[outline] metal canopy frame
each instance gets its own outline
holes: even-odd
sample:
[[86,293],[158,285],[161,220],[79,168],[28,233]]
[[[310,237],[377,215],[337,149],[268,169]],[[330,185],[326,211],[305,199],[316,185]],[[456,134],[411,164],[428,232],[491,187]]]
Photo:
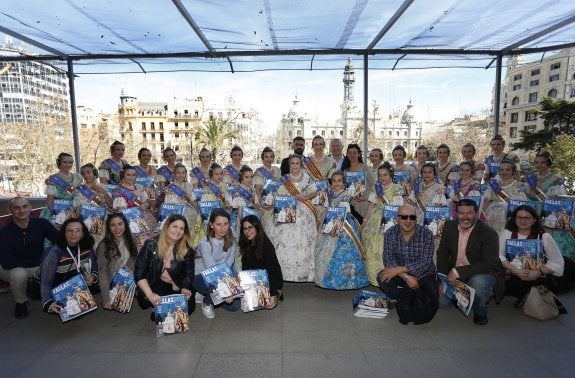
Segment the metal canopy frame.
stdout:
[[[234,2],[219,0],[203,2],[188,0],[140,0],[137,5],[126,1],[111,2],[96,0],[87,0],[81,4],[72,0],[55,0],[46,4],[43,0],[32,0],[24,4],[12,5],[0,12],[0,31],[43,51],[32,54],[13,55],[0,53],[0,61],[66,61],[68,69],[75,154],[79,162],[78,129],[75,107],[74,62],[85,62],[92,65],[111,60],[136,64],[143,73],[150,72],[144,65],[150,60],[186,59],[203,58],[209,61],[226,61],[231,73],[239,72],[234,67],[234,58],[309,56],[309,70],[313,70],[319,56],[347,55],[362,56],[364,65],[363,92],[364,135],[367,135],[369,57],[386,55],[394,57],[393,71],[409,55],[423,56],[438,55],[454,57],[481,56],[492,58],[486,70],[496,61],[494,121],[494,133],[498,133],[502,59],[506,56],[547,52],[575,46],[575,10],[570,0],[543,1],[539,0],[519,2],[504,0],[483,5],[481,15],[470,28],[464,30],[469,41],[458,41],[458,27],[467,26],[466,17],[473,19],[473,11],[480,8],[474,0],[435,0],[434,4],[412,0],[357,0],[353,1],[331,0],[294,4],[280,0],[265,0],[256,4],[247,0]],[[137,17],[133,25],[144,24],[149,9],[157,9],[159,18],[169,13],[172,20],[182,19],[177,35],[194,42],[193,35],[200,41],[196,48],[173,49],[180,46],[152,44],[154,51],[141,45],[149,42],[143,38],[139,40],[116,19],[108,16],[127,10]],[[77,40],[67,40],[75,35],[51,18],[59,9],[62,13],[75,12],[89,23],[97,34],[84,34]],[[263,16],[259,25],[264,32],[260,44],[251,42],[258,28],[241,18],[236,25],[230,18],[234,10],[240,15]],[[499,13],[506,11],[516,19],[499,19],[500,23],[478,37],[475,35],[494,17],[502,17]],[[297,28],[289,29],[292,25],[301,26],[306,33],[305,16],[319,20],[308,28],[313,31],[302,39]],[[301,45],[311,44],[315,31],[327,41],[317,48],[302,48]],[[101,41],[108,32],[112,45],[123,45],[116,48],[105,48]],[[318,13],[307,15],[305,11],[323,10],[333,17],[333,31],[330,18]],[[444,40],[436,41],[437,34],[434,30],[443,30]],[[152,34],[166,26],[162,25],[145,32]],[[498,38],[497,43],[485,48],[493,38]],[[229,36],[229,43],[219,39],[222,35]],[[525,24],[523,31],[515,26],[520,23]],[[243,49],[242,46],[255,46],[260,48]],[[71,24],[78,21],[64,17]],[[567,29],[567,34],[553,38]],[[414,29],[407,27],[413,19]],[[367,153],[367,137],[363,148]],[[425,14],[425,7],[433,14]],[[43,18],[34,23],[34,17]],[[531,24],[530,19],[540,17]],[[228,49],[228,44],[238,47]]]

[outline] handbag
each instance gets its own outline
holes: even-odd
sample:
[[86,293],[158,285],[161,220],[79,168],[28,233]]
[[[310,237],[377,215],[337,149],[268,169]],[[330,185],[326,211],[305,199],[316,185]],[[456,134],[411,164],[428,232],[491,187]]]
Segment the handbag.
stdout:
[[530,288],[529,292],[524,299],[523,308],[523,313],[528,316],[532,317],[539,320],[548,320],[557,317],[562,309],[564,314],[565,312],[563,305],[559,300],[556,295],[551,292],[548,288],[543,285],[538,285]]

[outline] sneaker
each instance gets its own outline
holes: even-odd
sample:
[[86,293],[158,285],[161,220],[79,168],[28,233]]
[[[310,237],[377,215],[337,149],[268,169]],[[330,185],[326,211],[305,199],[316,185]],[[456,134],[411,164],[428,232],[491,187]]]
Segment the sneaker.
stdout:
[[195,294],[195,303],[199,304],[203,302],[203,299],[204,297],[201,293],[197,292]]
[[17,319],[22,319],[26,318],[29,314],[26,301],[23,303],[16,303],[15,307],[14,314]]
[[473,321],[475,324],[480,325],[486,325],[488,324],[488,320],[487,315],[481,316],[474,314]]
[[214,309],[213,305],[208,305],[202,304],[202,312],[206,318],[211,319],[213,319],[215,316]]

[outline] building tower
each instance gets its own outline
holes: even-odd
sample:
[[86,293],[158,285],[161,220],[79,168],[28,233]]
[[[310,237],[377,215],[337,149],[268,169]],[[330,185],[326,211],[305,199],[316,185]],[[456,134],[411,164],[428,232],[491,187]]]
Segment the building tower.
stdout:
[[354,92],[355,74],[353,65],[350,58],[348,58],[348,61],[344,69],[343,77],[344,89],[344,95],[343,102],[341,106],[341,117],[343,129],[343,141],[345,145],[348,140],[348,123],[349,115],[350,111],[354,108]]

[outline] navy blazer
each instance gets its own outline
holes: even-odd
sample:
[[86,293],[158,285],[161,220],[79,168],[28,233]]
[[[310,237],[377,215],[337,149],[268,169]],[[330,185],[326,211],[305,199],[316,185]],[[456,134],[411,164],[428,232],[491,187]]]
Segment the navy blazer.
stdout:
[[[475,225],[469,237],[466,249],[466,256],[470,264],[466,266],[457,267],[457,271],[462,281],[466,281],[476,274],[492,274],[496,277],[495,294],[496,302],[499,303],[503,296],[505,286],[504,277],[504,269],[499,258],[499,240],[497,232],[489,226],[478,220]],[[457,258],[459,233],[457,220],[446,221],[437,251],[437,271],[447,275],[452,268],[454,268]]]

